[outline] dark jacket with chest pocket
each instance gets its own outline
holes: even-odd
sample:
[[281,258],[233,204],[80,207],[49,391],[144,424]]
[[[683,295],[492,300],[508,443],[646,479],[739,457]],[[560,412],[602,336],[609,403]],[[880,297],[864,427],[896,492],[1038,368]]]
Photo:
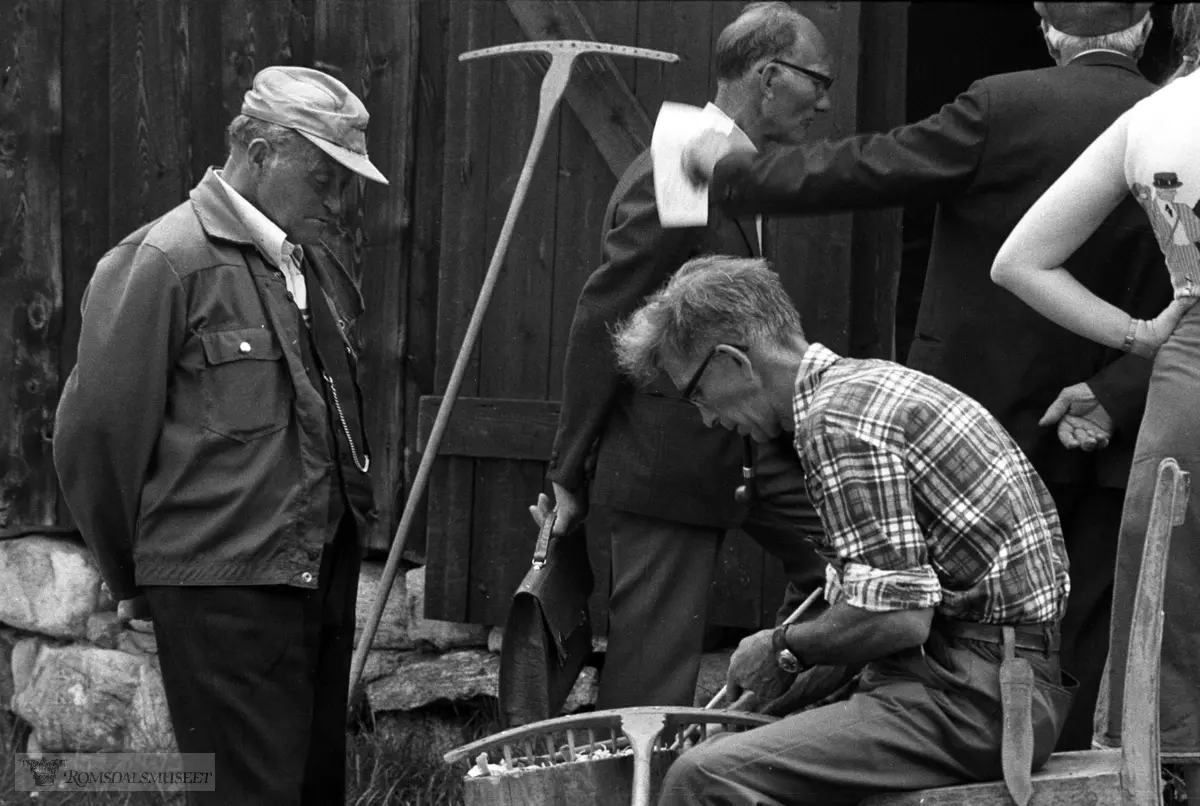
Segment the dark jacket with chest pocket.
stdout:
[[[55,463],[71,514],[98,561],[104,579],[119,600],[133,597],[141,585],[288,585],[316,588],[321,553],[327,538],[330,496],[339,477],[329,438],[330,420],[324,394],[307,376],[299,346],[303,326],[280,274],[264,263],[211,170],[183,204],[128,236],[102,258],[85,294],[78,363],[65,384],[57,415],[54,443]],[[340,329],[352,374],[358,362],[351,327],[362,311],[361,296],[331,251],[322,246],[304,248],[319,288],[309,287],[309,295],[324,293]],[[346,495],[360,529],[374,516],[370,477],[365,473],[343,473]],[[339,390],[343,406],[362,407],[357,381],[353,390]]]
[[[1095,481],[1106,487],[1124,487],[1148,388],[1151,363],[1095,344],[1058,327],[990,280],[990,267],[1002,243],[1025,212],[1102,131],[1155,88],[1126,56],[1099,51],[1081,55],[1067,65],[984,78],[932,117],[882,134],[870,134],[771,152],[761,158],[727,157],[716,167],[712,193],[728,211],[808,214],[929,202],[938,203],[927,272],[909,366],[939,378],[978,400],[1007,428],[1047,482]],[[1129,197],[1066,265],[1074,276],[1105,299],[1140,318],[1154,317],[1169,301],[1171,294],[1152,233],[1137,203]],[[1063,449],[1053,429],[1038,426],[1038,420],[1064,387],[1085,381],[1114,420],[1116,432],[1108,448],[1091,454]]]

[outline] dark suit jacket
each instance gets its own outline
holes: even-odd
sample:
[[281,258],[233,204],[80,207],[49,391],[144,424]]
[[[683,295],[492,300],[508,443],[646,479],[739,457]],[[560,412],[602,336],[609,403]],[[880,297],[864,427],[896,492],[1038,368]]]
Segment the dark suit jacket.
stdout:
[[600,438],[595,475],[589,495],[592,503],[684,523],[729,528],[746,514],[732,499],[741,480],[741,440],[734,432],[705,426],[697,410],[682,398],[665,374],[647,388],[638,390],[618,371],[609,333],[612,327],[630,315],[688,259],[703,254],[729,254],[747,258],[759,254],[753,218],[740,223],[715,210],[706,228],[662,229],[657,218],[650,153],[644,151],[620,178],[606,211],[601,264],[583,287],[572,324],[565,361],[562,405],[548,479],[576,491],[584,485],[584,462],[595,441]]
[[[923,296],[908,365],[944,380],[981,402],[1010,432],[1048,482],[1097,481],[1105,486],[1124,487],[1147,389],[1151,364],[1080,338],[1050,322],[990,280],[990,267],[1000,246],[1028,208],[1117,117],[1155,89],[1128,58],[1109,52],[1092,52],[1064,66],[993,76],[979,81],[935,115],[893,131],[776,150],[761,157],[731,156],[718,163],[712,193],[729,211],[811,213],[936,201],[938,206]],[[1105,299],[1141,318],[1157,314],[1171,298],[1171,288],[1146,217],[1130,196],[1066,265],[1075,277]],[[1037,421],[1062,388],[1085,380],[1114,419],[1118,431],[1108,449],[1090,454],[1062,449],[1052,428],[1038,427]]]

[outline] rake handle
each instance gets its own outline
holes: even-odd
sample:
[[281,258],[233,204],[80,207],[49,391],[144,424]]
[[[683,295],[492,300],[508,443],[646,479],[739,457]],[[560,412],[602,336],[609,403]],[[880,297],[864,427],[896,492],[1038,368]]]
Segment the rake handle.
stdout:
[[468,365],[510,244],[517,219],[532,181],[533,172],[551,124],[554,110],[563,94],[571,66],[571,59],[560,59],[552,62],[542,83],[537,122],[530,146],[474,309],[411,488],[381,577],[371,612],[352,660],[350,679],[351,698],[361,677],[366,658],[378,627],[416,513],[417,505],[423,495],[449,419],[467,370]]

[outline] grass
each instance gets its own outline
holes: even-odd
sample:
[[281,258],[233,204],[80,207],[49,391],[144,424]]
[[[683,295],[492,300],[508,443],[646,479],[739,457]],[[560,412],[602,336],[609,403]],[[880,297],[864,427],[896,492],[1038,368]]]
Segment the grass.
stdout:
[[[347,806],[462,806],[462,780],[465,770],[462,765],[449,766],[430,753],[430,748],[412,737],[398,736],[392,732],[374,730],[360,720],[347,737]],[[165,806],[184,806],[183,797],[141,792],[15,792],[14,756],[23,751],[30,728],[11,714],[0,708],[0,806]],[[447,716],[455,715],[465,720],[464,741],[472,741],[500,730],[496,706],[477,702],[445,709]]]

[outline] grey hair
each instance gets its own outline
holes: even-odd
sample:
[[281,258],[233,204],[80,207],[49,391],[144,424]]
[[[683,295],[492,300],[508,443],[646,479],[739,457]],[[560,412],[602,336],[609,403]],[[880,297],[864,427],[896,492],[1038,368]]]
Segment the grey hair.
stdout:
[[1175,72],[1168,81],[1190,74],[1196,69],[1198,56],[1200,58],[1200,3],[1181,3],[1174,6],[1171,19],[1175,42],[1179,55],[1179,64]]
[[1151,27],[1151,18],[1148,11],[1139,22],[1128,28],[1112,33],[1099,36],[1083,37],[1066,34],[1046,22],[1044,30],[1047,42],[1051,48],[1062,53],[1075,53],[1088,50],[1103,49],[1116,51],[1129,56],[1137,54],[1147,41]]
[[795,45],[799,35],[798,24],[806,19],[785,2],[751,2],[735,20],[722,31],[717,40],[715,52],[715,67],[718,80],[730,81],[743,77],[759,60],[775,58],[785,54]]
[[315,169],[324,158],[324,153],[314,145],[294,130],[280,125],[245,115],[237,115],[228,126],[227,137],[231,153],[236,152],[244,152],[255,139],[263,139],[288,160],[298,160],[310,170]]
[[715,255],[691,259],[678,270],[664,288],[652,295],[640,309],[614,329],[612,337],[619,367],[639,384],[648,384],[659,374],[665,356],[689,359],[718,343],[773,344],[787,345],[794,336],[804,337],[801,320],[778,276],[763,258],[743,258]]

